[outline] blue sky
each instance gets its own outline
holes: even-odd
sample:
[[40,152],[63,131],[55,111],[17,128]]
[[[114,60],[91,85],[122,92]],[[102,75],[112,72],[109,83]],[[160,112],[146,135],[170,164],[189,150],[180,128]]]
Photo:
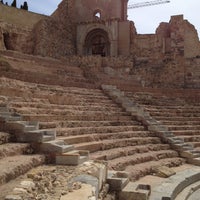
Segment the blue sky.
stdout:
[[[167,22],[170,20],[170,16],[175,15],[183,14],[185,19],[186,19],[195,26],[195,27],[198,31],[200,37],[200,22],[199,18],[200,0],[170,0],[171,2],[166,4],[162,4],[154,6],[145,7],[141,8],[133,9],[128,10],[128,14],[129,20],[135,21],[134,22],[138,33],[154,33],[160,22]],[[49,15],[55,11],[57,7],[57,5],[63,0],[26,0],[28,2],[29,10],[38,13]],[[152,0],[129,0],[129,4],[151,1]],[[20,7],[20,6],[25,0],[17,0],[17,6]],[[12,4],[10,3],[14,0],[4,0],[4,2],[8,2],[8,4]]]

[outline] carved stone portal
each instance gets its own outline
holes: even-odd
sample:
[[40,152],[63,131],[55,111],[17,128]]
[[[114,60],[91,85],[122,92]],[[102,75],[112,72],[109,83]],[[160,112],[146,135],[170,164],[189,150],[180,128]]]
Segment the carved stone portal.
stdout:
[[85,40],[85,45],[84,51],[86,55],[94,55],[109,56],[110,54],[110,42],[108,36],[108,35],[104,30],[100,29],[95,29],[88,33]]

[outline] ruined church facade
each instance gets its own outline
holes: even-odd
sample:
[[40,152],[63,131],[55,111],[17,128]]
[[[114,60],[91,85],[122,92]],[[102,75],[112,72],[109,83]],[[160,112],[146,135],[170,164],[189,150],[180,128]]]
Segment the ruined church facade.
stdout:
[[[63,0],[53,14],[50,16],[39,15],[25,11],[19,10],[15,8],[10,8],[0,4],[0,26],[0,49],[16,50],[24,53],[54,57],[60,57],[72,55],[78,55],[82,56],[93,55],[99,55],[105,57],[109,56],[113,57],[122,56],[142,57],[160,59],[167,57],[174,58],[179,57],[192,58],[200,55],[200,42],[195,27],[185,20],[182,15],[172,16],[168,23],[161,23],[157,29],[155,34],[137,34],[135,27],[133,22],[127,19],[127,8],[128,0]],[[5,11],[9,14],[14,16],[15,20],[6,20],[3,15]]]

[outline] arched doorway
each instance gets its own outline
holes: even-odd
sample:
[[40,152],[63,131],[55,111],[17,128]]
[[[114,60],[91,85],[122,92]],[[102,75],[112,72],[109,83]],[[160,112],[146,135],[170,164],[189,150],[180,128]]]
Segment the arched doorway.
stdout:
[[84,50],[85,54],[88,55],[94,55],[109,56],[110,54],[110,43],[109,38],[107,32],[101,29],[95,29],[91,31],[90,31],[86,37],[85,41]]

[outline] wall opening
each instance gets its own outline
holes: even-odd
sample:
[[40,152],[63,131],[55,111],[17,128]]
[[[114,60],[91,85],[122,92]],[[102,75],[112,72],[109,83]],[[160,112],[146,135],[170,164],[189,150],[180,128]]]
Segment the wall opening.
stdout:
[[96,10],[93,15],[95,20],[101,20],[101,11],[100,10]]
[[8,50],[12,50],[10,47],[10,41],[9,43],[10,38],[9,33],[3,33],[3,37],[4,45],[7,51]]
[[103,57],[111,55],[110,54],[110,43],[107,32],[101,29],[96,29],[88,33],[87,37],[86,35],[84,50],[86,55],[99,55]]

